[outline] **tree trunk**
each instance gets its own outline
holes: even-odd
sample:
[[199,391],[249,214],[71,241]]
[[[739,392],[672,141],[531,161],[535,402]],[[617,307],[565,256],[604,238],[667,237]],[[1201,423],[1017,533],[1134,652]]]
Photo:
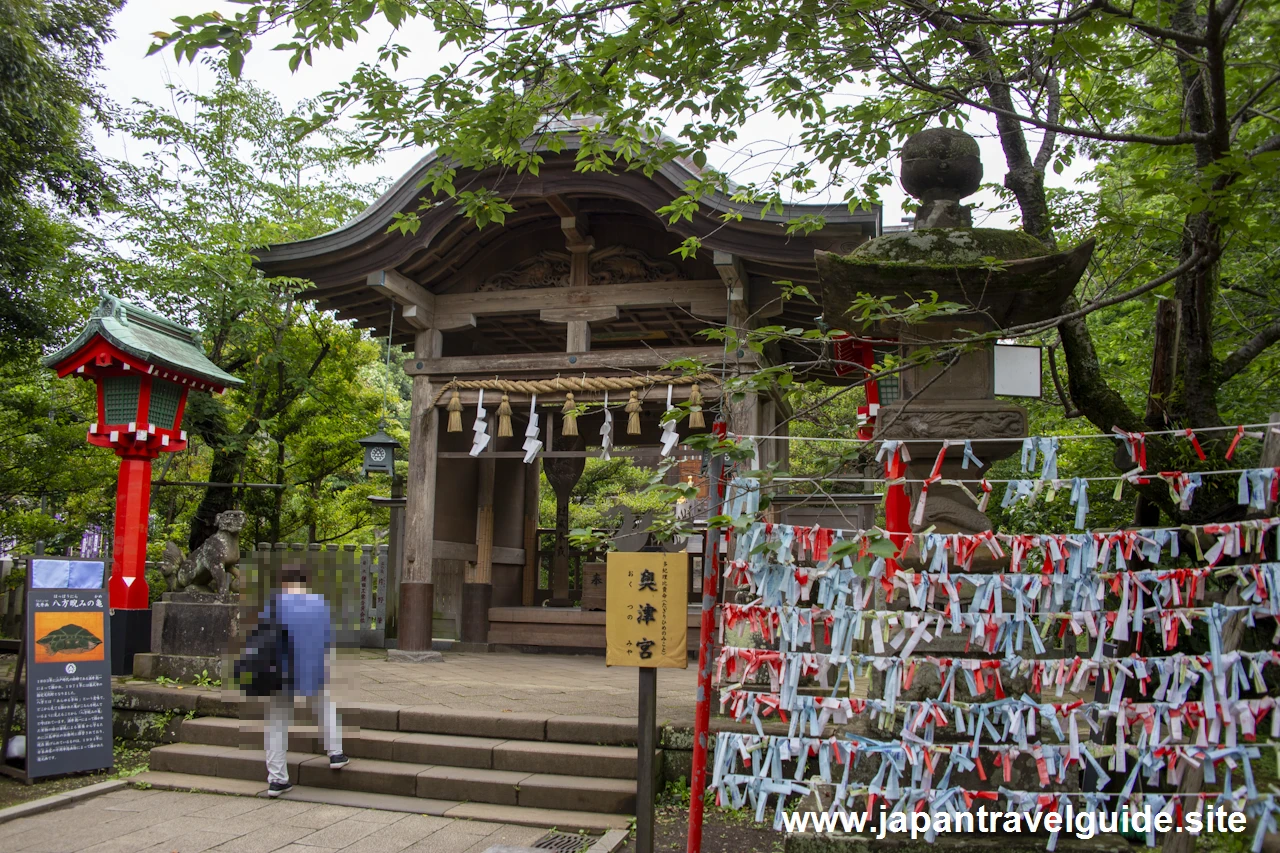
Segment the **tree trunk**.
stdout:
[[1156,313],[1151,374],[1145,416],[1146,425],[1153,430],[1167,429],[1171,426],[1172,398],[1175,388],[1180,331],[1180,305],[1177,299],[1163,299],[1158,304]]
[[[1171,423],[1171,400],[1175,386],[1180,311],[1178,301],[1166,299],[1159,302],[1156,312],[1151,375],[1144,419],[1147,427],[1156,430],[1167,429]],[[1137,499],[1134,518],[1135,525],[1141,528],[1157,526],[1160,522],[1160,505],[1141,492]]]
[[[1178,261],[1183,264],[1199,253],[1204,259],[1174,280],[1178,308],[1162,308],[1162,326],[1158,326],[1150,392],[1145,417],[1140,417],[1106,381],[1085,318],[1068,319],[1058,326],[1067,368],[1071,402],[1104,433],[1116,427],[1129,431],[1178,425],[1217,426],[1221,424],[1217,401],[1217,361],[1213,352],[1212,313],[1221,236],[1219,228],[1204,211],[1186,216]],[[1018,200],[1024,229],[1052,248],[1057,245],[1050,230],[1043,171],[1031,159],[1022,124],[1007,116],[999,116],[997,122],[1008,168],[1005,183]],[[1194,56],[1183,56],[1179,62],[1185,111],[1190,129],[1208,133],[1214,123],[1206,94],[1208,71]],[[993,104],[1010,111],[1009,88],[984,41],[966,34],[960,38],[973,58],[985,65],[986,91]],[[1158,486],[1146,489],[1137,509],[1139,523],[1158,523],[1158,505],[1174,516],[1176,508]],[[1192,520],[1213,518],[1230,509],[1218,486],[1209,483],[1197,499]],[[1173,28],[1201,35],[1202,25],[1191,0],[1181,0],[1172,20]],[[1148,469],[1161,470],[1171,443],[1155,436],[1148,443]],[[1224,155],[1209,140],[1196,144],[1196,165],[1201,171]],[[1080,306],[1073,297],[1062,308],[1068,314]],[[1177,323],[1173,323],[1169,311],[1181,310]],[[1124,468],[1127,460],[1117,457],[1117,465]]]
[[1219,248],[1218,228],[1210,222],[1205,214],[1191,214],[1185,223],[1180,261],[1186,262],[1197,249],[1208,254],[1200,263],[1180,275],[1175,282],[1175,291],[1181,304],[1181,331],[1180,349],[1181,374],[1175,406],[1180,421],[1198,426],[1220,426],[1221,422],[1217,402],[1217,360],[1213,352],[1212,312],[1217,275],[1216,259]]
[[[1186,215],[1182,232],[1179,261],[1184,263],[1198,253],[1203,256],[1201,262],[1181,274],[1175,281],[1175,292],[1181,304],[1179,354],[1181,380],[1177,386],[1176,412],[1179,421],[1200,426],[1221,426],[1217,403],[1217,361],[1213,352],[1212,312],[1220,250],[1220,229],[1206,210]],[[1214,122],[1208,95],[1209,75],[1203,48],[1179,52],[1175,60],[1182,84],[1183,115],[1189,129],[1210,135],[1193,146],[1196,169],[1201,174],[1226,152],[1217,150],[1211,139]],[[1172,12],[1170,21],[1172,29],[1199,36],[1207,36],[1206,21],[1200,14],[1195,0],[1180,0]]]
[[[270,542],[281,541],[281,518],[285,494],[285,488],[274,489],[272,515],[270,522]],[[274,471],[274,482],[283,485],[285,474],[284,464],[285,456],[285,444],[283,439],[277,439],[277,450]]]
[[[191,431],[198,435],[212,450],[213,457],[208,482],[219,483],[237,482],[245,457],[245,438],[256,430],[256,423],[246,424],[239,434],[229,432],[225,409],[208,394],[189,396],[187,413],[190,418]],[[193,551],[217,531],[216,516],[223,511],[234,508],[235,498],[233,489],[207,486],[192,521],[188,542],[188,552]]]
[[317,542],[318,533],[318,523],[317,516],[319,497],[319,481],[313,483],[310,492],[310,505],[308,509],[308,536],[307,540],[308,544]]

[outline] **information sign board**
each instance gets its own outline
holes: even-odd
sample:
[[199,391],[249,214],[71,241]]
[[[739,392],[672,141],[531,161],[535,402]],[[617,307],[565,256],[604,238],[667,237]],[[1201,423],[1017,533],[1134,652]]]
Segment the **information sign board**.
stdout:
[[606,622],[606,666],[687,668],[687,608],[689,557],[688,552],[610,552],[607,556]]
[[107,591],[100,589],[29,589],[26,604],[26,714],[27,776],[32,778],[112,767],[113,761],[112,714]]

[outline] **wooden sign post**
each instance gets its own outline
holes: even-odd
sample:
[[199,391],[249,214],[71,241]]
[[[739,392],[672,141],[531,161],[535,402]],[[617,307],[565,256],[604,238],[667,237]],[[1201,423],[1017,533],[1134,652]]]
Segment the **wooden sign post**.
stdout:
[[639,673],[637,756],[636,853],[652,853],[654,817],[654,767],[656,715],[656,668],[687,668],[687,594],[690,556],[684,552],[612,552],[607,555],[608,581],[606,595],[606,666],[637,666]]

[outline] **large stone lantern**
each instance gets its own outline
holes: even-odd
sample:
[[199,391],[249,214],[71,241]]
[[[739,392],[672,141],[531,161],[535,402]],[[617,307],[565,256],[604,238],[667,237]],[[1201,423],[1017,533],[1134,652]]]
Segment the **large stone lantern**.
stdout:
[[[917,133],[903,146],[901,175],[904,188],[921,202],[913,230],[889,233],[865,243],[847,256],[815,252],[827,323],[840,327],[855,296],[864,293],[886,298],[902,309],[935,291],[939,300],[963,305],[960,311],[917,323],[884,323],[871,334],[882,340],[896,340],[903,357],[948,346],[941,343],[1055,317],[1082,274],[1093,250],[1092,240],[1067,252],[1049,253],[1041,242],[1021,231],[972,227],[971,211],[959,201],[979,188],[982,172],[977,143],[961,130],[942,128]],[[932,482],[922,518],[914,520],[923,481],[931,476],[943,439],[1002,439],[972,445],[980,464],[962,468],[963,447],[949,448],[940,478],[973,480],[983,477],[991,464],[1014,453],[1027,433],[1027,414],[1021,406],[995,399],[994,340],[967,346],[956,359],[927,359],[900,374],[901,399],[879,408],[874,435],[875,439],[912,439],[909,462],[891,466],[891,475],[914,480],[907,488],[891,485],[885,500],[886,528],[895,535],[932,526],[940,533],[976,533],[992,529],[990,521],[961,487]],[[959,658],[989,657],[968,647],[966,635],[946,634],[917,646],[917,653]],[[933,669],[926,667],[897,698],[906,701],[937,696],[941,686]],[[1009,695],[1032,693],[1030,679],[1009,676],[1003,686]],[[978,788],[985,786],[974,774],[962,774],[952,782]],[[974,558],[971,570],[981,572],[998,568],[983,559],[984,551]],[[870,695],[883,698],[884,675],[874,674]],[[1026,773],[1028,759],[1024,757],[1015,773]],[[888,606],[882,596],[876,606]]]
[[120,457],[109,595],[112,615],[113,673],[131,672],[133,654],[149,650],[150,628],[149,596],[145,573],[152,462],[159,454],[186,449],[188,436],[181,426],[188,393],[192,390],[220,393],[243,382],[224,372],[206,358],[196,332],[141,307],[113,297],[105,297],[83,330],[69,345],[41,361],[61,377],[73,376],[93,381],[97,389],[97,416],[86,437],[89,444],[111,449]]
[[[1092,254],[1093,240],[1065,252],[1049,253],[1043,243],[1022,231],[972,227],[971,210],[959,201],[979,189],[983,173],[975,139],[957,129],[939,128],[915,134],[903,146],[901,176],[903,187],[921,202],[913,230],[883,234],[844,256],[820,251],[815,253],[827,323],[839,328],[855,296],[862,293],[888,298],[901,308],[936,291],[940,300],[966,306],[961,312],[918,323],[884,324],[874,336],[898,341],[904,357],[941,342],[1053,318],[1074,289]],[[983,465],[961,470],[962,450],[949,450],[941,476],[950,479],[979,479],[992,463],[1014,453],[1028,428],[1024,408],[994,399],[994,341],[971,346],[950,365],[936,361],[909,368],[901,375],[901,399],[879,410],[875,434],[876,439],[1010,438],[1010,442],[984,442],[973,446]],[[974,532],[990,529],[990,523],[960,488],[939,483],[931,486],[920,529],[934,524],[940,532]],[[942,443],[912,443],[905,477],[919,481],[929,476]],[[889,501],[890,530],[906,531],[902,513],[918,499],[920,484],[910,486],[908,500]]]

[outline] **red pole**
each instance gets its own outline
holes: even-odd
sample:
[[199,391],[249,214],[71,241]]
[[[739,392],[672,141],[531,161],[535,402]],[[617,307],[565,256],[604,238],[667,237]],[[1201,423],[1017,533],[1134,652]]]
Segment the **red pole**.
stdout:
[[[701,618],[700,622],[698,682],[695,715],[692,766],[690,786],[690,807],[687,846],[688,853],[701,853],[709,723],[712,686],[712,662],[711,651],[720,567],[720,554],[721,531],[708,528],[705,535],[704,550]],[[724,461],[722,456],[713,455],[709,473],[712,498],[710,516],[722,514],[724,494]],[[721,441],[727,436],[727,424],[721,419],[713,424],[713,432]]]
[[144,610],[149,607],[148,587],[145,578],[145,569],[151,481],[152,458],[143,456],[123,455],[120,460],[115,517],[112,570],[108,588],[110,605],[114,609]]

